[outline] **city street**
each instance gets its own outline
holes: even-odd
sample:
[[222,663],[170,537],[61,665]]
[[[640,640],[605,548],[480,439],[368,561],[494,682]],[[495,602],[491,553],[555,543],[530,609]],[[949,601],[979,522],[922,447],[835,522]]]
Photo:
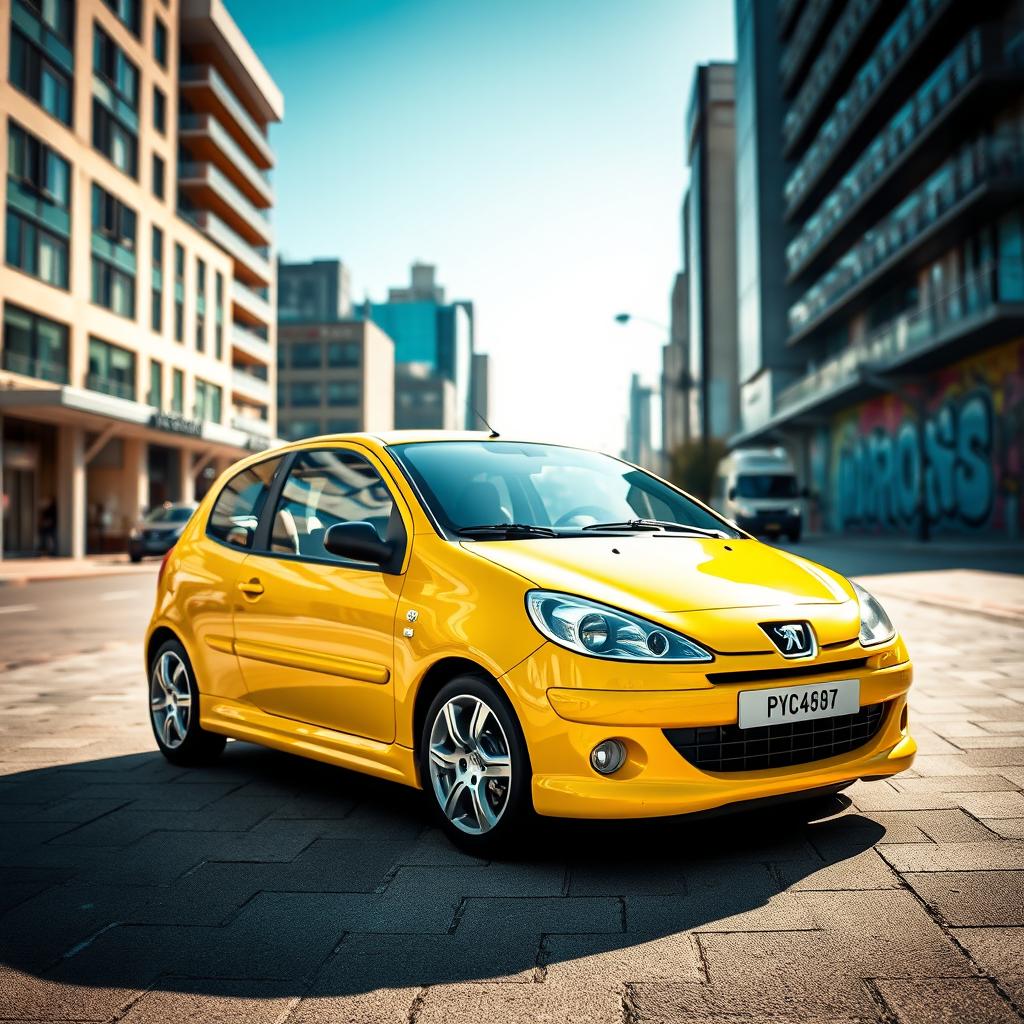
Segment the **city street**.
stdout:
[[1024,1017],[1024,581],[1020,551],[943,543],[923,552],[910,542],[808,542],[794,549],[856,575],[880,596],[907,639],[916,667],[910,722],[921,749],[913,770],[889,782],[859,783],[840,796],[746,816],[636,824],[544,822],[524,853],[504,862],[480,862],[457,852],[429,824],[418,792],[237,742],[210,768],[182,770],[157,755],[147,720],[140,641],[151,606],[157,562],[129,575],[0,586],[0,945],[0,1020],[384,1022],[712,1022],[1010,1022]]

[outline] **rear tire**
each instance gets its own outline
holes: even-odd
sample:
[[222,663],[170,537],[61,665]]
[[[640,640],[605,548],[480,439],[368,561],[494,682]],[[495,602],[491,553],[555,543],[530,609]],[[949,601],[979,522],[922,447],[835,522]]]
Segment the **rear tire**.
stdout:
[[455,844],[473,855],[488,857],[513,852],[532,818],[532,769],[522,731],[510,703],[494,681],[481,675],[467,674],[456,677],[442,687],[430,704],[419,739],[418,758],[421,781],[436,823]]
[[191,663],[183,646],[177,639],[169,639],[159,647],[150,665],[149,677],[150,719],[157,745],[166,759],[175,765],[190,766],[207,764],[216,759],[226,745],[226,737],[203,730],[199,721],[200,695]]
[[142,555],[133,552],[129,554],[130,560],[133,564],[140,563],[142,559]]

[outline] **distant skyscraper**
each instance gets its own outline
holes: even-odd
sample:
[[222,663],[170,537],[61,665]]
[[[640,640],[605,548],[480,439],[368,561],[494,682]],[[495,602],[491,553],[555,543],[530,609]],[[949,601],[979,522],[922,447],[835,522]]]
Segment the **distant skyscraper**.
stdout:
[[345,319],[351,316],[350,273],[347,265],[337,259],[319,259],[308,262],[296,263],[280,262],[278,268],[278,318],[280,323],[323,322]]
[[[436,377],[449,381],[454,387],[456,414],[453,426],[471,429],[478,425],[471,406],[473,335],[472,304],[464,301],[444,303],[445,291],[435,283],[435,267],[424,264],[413,264],[410,286],[390,289],[387,303],[368,303],[368,315],[395,341],[395,364],[418,364]],[[396,399],[400,397],[404,380],[415,381],[416,395],[425,394],[418,371],[413,378],[397,377]],[[442,403],[435,406],[439,414],[435,426],[440,427],[444,417]],[[396,422],[402,423],[404,416],[400,402],[396,407]]]
[[629,461],[648,468],[659,468],[655,465],[658,460],[653,435],[656,389],[642,383],[639,374],[634,373],[631,378],[629,400],[629,415],[624,453],[624,457]]

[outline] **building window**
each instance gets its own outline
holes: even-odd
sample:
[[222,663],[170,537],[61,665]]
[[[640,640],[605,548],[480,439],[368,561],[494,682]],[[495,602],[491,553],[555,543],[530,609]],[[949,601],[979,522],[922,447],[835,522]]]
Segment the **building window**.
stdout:
[[333,368],[346,367],[359,367],[361,362],[361,345],[357,342],[334,341],[328,343],[327,350],[328,366]]
[[163,271],[163,232],[158,226],[152,225],[152,248],[151,309],[151,329],[157,333],[162,333]]
[[223,356],[224,288],[224,279],[221,273],[217,272],[215,276],[215,356],[217,360],[221,360]]
[[154,85],[153,90],[153,122],[154,128],[162,134],[166,134],[167,103],[165,94],[159,87]]
[[122,316],[133,318],[135,314],[136,232],[136,213],[94,182],[92,190],[92,301]]
[[194,418],[200,420],[206,420],[218,423],[221,421],[222,389],[218,386],[198,378],[195,382],[195,401]]
[[206,347],[205,342],[205,302],[206,280],[206,265],[202,259],[197,258],[196,265],[196,350],[203,353]]
[[319,369],[322,364],[322,344],[318,342],[297,342],[292,345],[291,366],[295,369]]
[[160,156],[155,153],[152,156],[152,189],[154,196],[161,200],[165,198],[165,162]]
[[60,384],[68,384],[68,352],[69,332],[68,327],[13,305],[7,302],[4,307],[2,366],[9,371]]
[[358,420],[351,417],[343,418],[327,418],[325,425],[325,432],[329,434],[346,433],[358,432],[361,428]]
[[172,375],[171,411],[180,415],[183,414],[184,406],[184,375],[182,370],[178,369],[174,369]]
[[89,366],[86,387],[91,390],[126,399],[134,400],[136,396],[136,384],[135,377],[136,355],[131,351],[94,337],[89,338]]
[[184,248],[177,242],[174,247],[174,340],[180,343],[184,343],[184,269],[185,259]]
[[64,124],[71,125],[71,102],[74,62],[72,46],[74,17],[72,0],[13,0],[11,13],[10,62],[9,76],[12,85],[27,95]]
[[167,29],[165,24],[159,16],[154,16],[154,23],[153,46],[155,58],[163,68],[167,68],[167,54],[168,44]]
[[321,385],[319,381],[292,381],[290,387],[290,404],[295,407],[319,406],[321,402]]
[[327,386],[327,397],[328,405],[351,405],[359,403],[361,395],[360,382],[355,380],[330,380]]
[[93,126],[92,137],[93,147],[104,154],[122,171],[134,178],[138,178],[138,105],[139,71],[116,44],[97,23],[94,28]]
[[312,419],[289,419],[281,428],[282,434],[286,440],[294,441],[317,435],[321,432],[319,421]]
[[136,37],[140,39],[141,29],[141,5],[140,0],[104,0],[105,4]]
[[67,289],[69,281],[70,189],[70,164],[46,144],[10,120],[8,126],[8,174],[5,259],[8,264],[57,287]]
[[155,360],[150,360],[150,384],[148,396],[148,404],[159,411],[163,406],[162,386],[162,364]]

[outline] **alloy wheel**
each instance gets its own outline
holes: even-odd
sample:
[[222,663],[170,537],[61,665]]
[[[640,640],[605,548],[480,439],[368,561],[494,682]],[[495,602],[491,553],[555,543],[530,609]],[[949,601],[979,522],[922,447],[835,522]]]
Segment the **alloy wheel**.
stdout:
[[187,670],[183,660],[173,651],[165,651],[157,660],[152,673],[150,692],[150,708],[156,732],[164,746],[172,750],[181,746],[187,736],[191,719],[192,699]]
[[478,835],[488,832],[496,826],[508,804],[512,778],[512,765],[508,741],[501,723],[490,707],[477,696],[463,694],[451,698],[439,709],[432,726],[429,743],[429,770],[435,795],[444,814],[455,827],[468,834]]

